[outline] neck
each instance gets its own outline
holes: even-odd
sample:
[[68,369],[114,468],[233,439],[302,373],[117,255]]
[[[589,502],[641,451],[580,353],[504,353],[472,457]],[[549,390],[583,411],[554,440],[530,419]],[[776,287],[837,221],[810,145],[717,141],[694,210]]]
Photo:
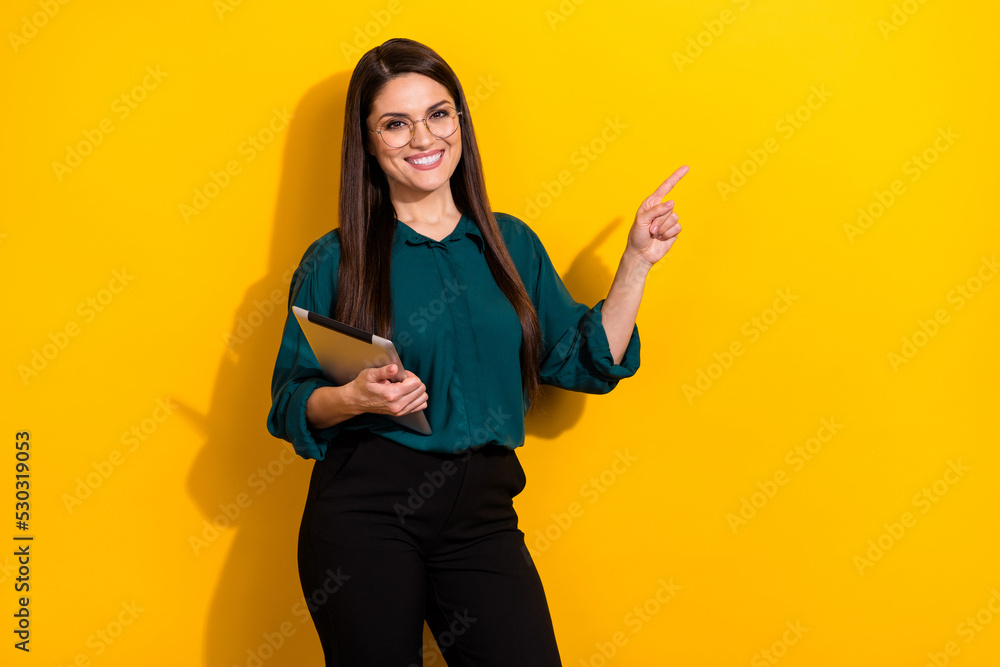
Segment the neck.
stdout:
[[397,217],[400,221],[412,225],[417,224],[429,227],[440,225],[452,225],[462,216],[452,197],[450,185],[446,186],[432,193],[422,193],[420,198],[397,197],[394,193],[390,192],[390,198]]

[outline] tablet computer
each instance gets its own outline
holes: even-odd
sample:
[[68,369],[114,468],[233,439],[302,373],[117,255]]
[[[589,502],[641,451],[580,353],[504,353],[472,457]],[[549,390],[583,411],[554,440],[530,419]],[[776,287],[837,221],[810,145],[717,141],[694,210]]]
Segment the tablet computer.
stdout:
[[[397,372],[392,381],[403,381],[407,376],[392,341],[294,305],[292,310],[324,374],[339,386],[354,380],[364,368],[383,366],[392,363],[397,364]],[[423,410],[400,416],[377,413],[427,436],[432,432]]]

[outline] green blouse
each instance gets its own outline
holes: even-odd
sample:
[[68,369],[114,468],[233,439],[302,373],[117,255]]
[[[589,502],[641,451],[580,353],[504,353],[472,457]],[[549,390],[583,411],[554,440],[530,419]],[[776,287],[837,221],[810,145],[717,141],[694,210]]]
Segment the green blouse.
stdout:
[[[305,418],[306,400],[317,387],[336,385],[325,378],[291,309],[291,304],[331,317],[334,311],[340,252],[339,228],[331,231],[310,244],[291,280],[288,312],[272,378],[272,404],[266,424],[271,435],[288,440],[303,458],[323,459],[329,443],[345,430],[364,429],[417,450],[453,453],[491,443],[516,448],[525,442],[525,398],[521,388],[519,351],[523,334],[515,311],[495,282],[484,255],[484,240],[476,222],[464,214],[454,231],[440,242],[422,235],[396,219],[390,273],[395,329],[392,339],[404,368],[416,374],[427,388],[428,400],[425,413],[433,433],[426,436],[375,413],[363,413],[323,430],[312,427]],[[640,343],[636,324],[620,364],[615,365],[601,318],[602,299],[592,307],[576,302],[566,289],[535,232],[521,220],[505,213],[495,213],[499,229],[538,315],[542,338],[540,374],[541,383],[590,394],[606,394],[639,369]]]

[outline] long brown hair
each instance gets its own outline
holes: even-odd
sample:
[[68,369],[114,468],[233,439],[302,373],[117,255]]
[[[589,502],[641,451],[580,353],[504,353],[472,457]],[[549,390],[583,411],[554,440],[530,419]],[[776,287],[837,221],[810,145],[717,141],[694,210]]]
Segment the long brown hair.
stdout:
[[406,38],[393,38],[365,53],[353,71],[348,88],[345,115],[339,207],[341,257],[339,267],[335,319],[390,339],[393,331],[390,268],[396,213],[389,196],[389,183],[376,158],[365,150],[366,122],[375,99],[387,82],[403,74],[418,73],[439,82],[450,92],[460,113],[462,154],[450,183],[453,198],[458,209],[477,224],[485,241],[484,254],[495,281],[512,305],[520,320],[522,332],[520,355],[522,390],[526,408],[533,406],[540,391],[539,373],[541,338],[537,314],[508,251],[489,203],[470,111],[461,84],[450,66],[434,51],[421,43]]

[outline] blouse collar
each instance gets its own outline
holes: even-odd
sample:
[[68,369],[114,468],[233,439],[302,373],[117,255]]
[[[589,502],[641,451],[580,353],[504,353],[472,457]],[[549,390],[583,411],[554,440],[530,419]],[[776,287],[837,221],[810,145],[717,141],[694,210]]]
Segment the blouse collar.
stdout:
[[413,246],[423,244],[429,245],[434,244],[443,245],[447,243],[470,238],[474,241],[478,249],[483,252],[484,240],[477,224],[469,217],[463,213],[457,225],[450,235],[439,241],[432,239],[417,232],[406,224],[395,218],[396,224],[394,238],[394,246],[403,243]]

